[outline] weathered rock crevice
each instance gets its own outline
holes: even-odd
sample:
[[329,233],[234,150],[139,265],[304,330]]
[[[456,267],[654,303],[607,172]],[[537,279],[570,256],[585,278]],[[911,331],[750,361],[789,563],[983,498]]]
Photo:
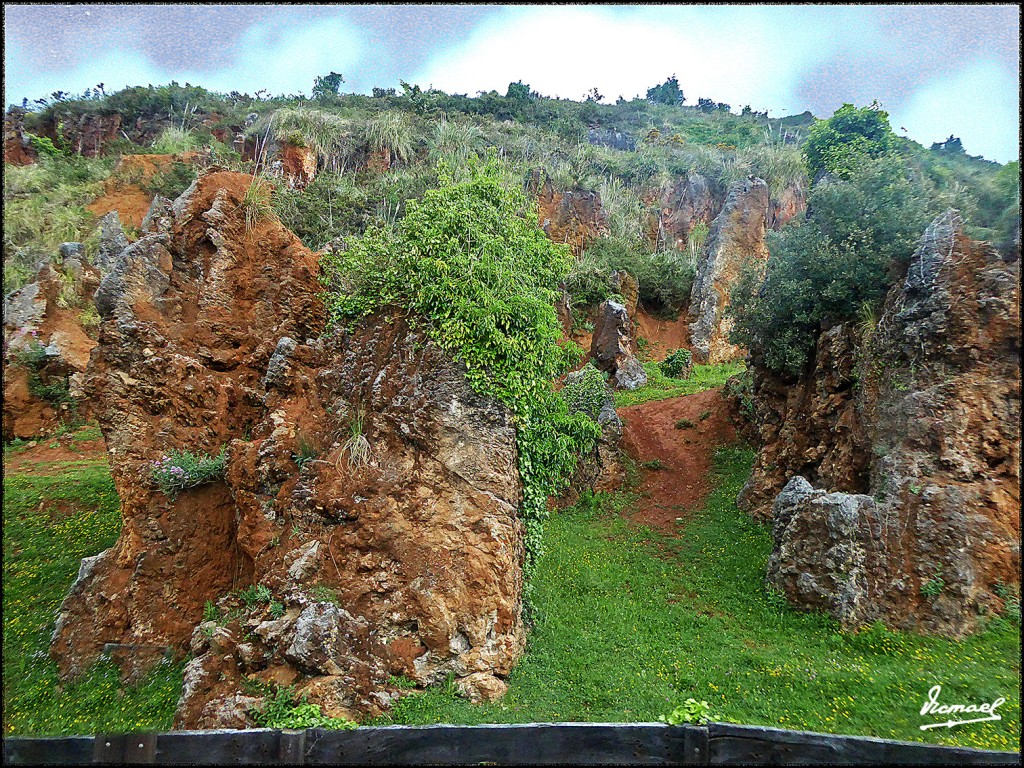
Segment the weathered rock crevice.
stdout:
[[[821,334],[809,372],[798,382],[785,381],[754,361],[755,421],[761,444],[755,467],[738,501],[754,515],[773,518],[776,543],[768,579],[797,605],[827,610],[849,626],[879,619],[893,625],[956,635],[972,630],[981,615],[1004,609],[1005,590],[1019,584],[1020,552],[1020,262],[1005,259],[991,246],[966,239],[956,212],[948,212],[928,227],[903,279],[891,288],[876,325],[839,325]],[[835,527],[831,510],[838,510],[844,525]]]

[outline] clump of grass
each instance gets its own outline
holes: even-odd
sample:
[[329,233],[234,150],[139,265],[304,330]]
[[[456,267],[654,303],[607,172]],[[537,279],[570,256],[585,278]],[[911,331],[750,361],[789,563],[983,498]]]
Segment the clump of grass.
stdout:
[[151,477],[159,489],[173,500],[182,491],[221,479],[224,475],[227,459],[226,446],[223,446],[218,454],[211,456],[193,453],[186,450],[173,450],[158,460],[151,462]]
[[674,425],[676,429],[689,429],[694,427],[695,423],[691,420],[687,418],[680,418]]
[[384,112],[370,121],[365,125],[364,134],[365,141],[368,147],[372,152],[387,153],[393,161],[405,162],[411,158],[414,152],[414,140],[412,124],[403,112]]
[[168,127],[153,141],[152,150],[154,154],[174,154],[194,151],[199,148],[199,141],[191,130],[175,127]]
[[711,410],[705,410],[700,413],[698,417],[700,421],[704,421],[711,416]]
[[306,435],[300,432],[298,439],[298,452],[292,457],[300,469],[309,463],[317,459],[321,452],[319,446]]
[[244,213],[246,232],[252,231],[258,223],[273,215],[273,209],[269,187],[264,183],[261,176],[254,176],[252,182],[244,194],[239,204]]
[[363,432],[364,428],[364,415],[361,410],[357,410],[350,423],[350,435],[342,447],[341,454],[348,453],[348,464],[350,468],[362,466],[368,463],[371,455],[371,447]]

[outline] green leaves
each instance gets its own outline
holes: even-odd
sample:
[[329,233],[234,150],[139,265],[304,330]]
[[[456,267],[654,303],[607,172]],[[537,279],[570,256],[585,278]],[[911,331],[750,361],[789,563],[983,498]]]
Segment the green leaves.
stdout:
[[701,724],[709,722],[713,715],[710,705],[704,700],[698,701],[689,697],[682,705],[678,706],[666,716],[660,716],[659,721],[671,725],[694,724]]
[[882,156],[895,148],[896,138],[888,122],[888,113],[882,110],[876,101],[871,105],[859,109],[850,104],[845,104],[827,120],[817,122],[811,128],[803,149],[812,177],[823,171],[844,179],[850,177],[864,160]]

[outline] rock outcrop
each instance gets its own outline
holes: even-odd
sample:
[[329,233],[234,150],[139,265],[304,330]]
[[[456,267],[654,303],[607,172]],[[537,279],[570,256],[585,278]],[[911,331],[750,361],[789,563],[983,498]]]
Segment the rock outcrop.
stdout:
[[722,211],[714,220],[699,261],[691,293],[689,308],[691,346],[695,362],[703,364],[724,362],[742,358],[746,352],[727,341],[730,322],[723,314],[729,300],[730,287],[745,265],[752,262],[765,263],[769,254],[764,240],[769,203],[768,185],[762,179],[749,179],[738,183],[731,188]]
[[611,375],[610,383],[617,387],[632,390],[646,384],[647,376],[642,366],[636,357],[633,342],[633,325],[624,306],[612,300],[607,300],[598,306],[591,345],[590,356],[597,368]]
[[876,328],[838,326],[821,335],[811,373],[797,383],[781,381],[754,363],[754,401],[762,448],[739,502],[760,517],[772,503],[776,542],[768,579],[798,605],[826,609],[848,626],[879,619],[893,625],[957,635],[970,630],[983,613],[1003,609],[1003,586],[1020,585],[1020,285],[1019,262],[1006,260],[991,246],[966,239],[954,211],[929,226],[903,279],[890,290]]
[[664,246],[682,250],[688,247],[691,231],[698,222],[710,226],[722,209],[723,201],[721,191],[716,195],[715,185],[707,178],[699,173],[692,172],[662,185],[648,202],[656,206],[658,213],[650,239],[653,247]]
[[4,116],[4,135],[3,162],[8,165],[23,166],[35,162],[36,154],[30,139],[24,132],[24,122],[25,110],[11,106]]
[[[580,457],[576,470],[567,490],[559,501],[564,507],[573,504],[579,499],[579,493],[585,489],[596,491],[611,491],[619,488],[626,477],[620,447],[623,434],[623,424],[616,411],[613,389],[605,382],[604,395],[599,404],[595,402],[589,404],[590,408],[581,410],[601,427],[601,435],[590,453]],[[585,370],[568,373],[564,386],[569,387],[580,382],[587,375]]]
[[541,170],[534,170],[529,181],[529,192],[538,199],[538,214],[541,227],[553,242],[569,244],[575,255],[579,256],[591,241],[608,233],[607,216],[602,205],[600,195],[595,191],[580,189],[557,190],[546,173]]
[[101,274],[87,261],[81,243],[65,243],[60,248],[60,256],[40,269],[36,281],[8,294],[4,299],[3,320],[4,345],[3,438],[7,440],[41,435],[56,429],[63,419],[86,416],[86,409],[82,401],[81,383],[95,340],[90,334],[95,332],[94,315],[89,311]]
[[[295,686],[328,714],[352,718],[381,712],[400,693],[387,680],[398,673],[425,684],[456,674],[469,695],[487,697],[497,691],[524,647],[521,607],[523,532],[517,511],[521,495],[513,421],[506,407],[472,392],[460,366],[403,319],[384,314],[365,321],[351,332],[325,332],[316,257],[273,218],[247,230],[240,205],[251,178],[240,174],[214,173],[201,178],[176,202],[170,221],[123,250],[96,294],[103,322],[85,383],[108,444],[113,477],[122,500],[123,530],[114,547],[86,561],[60,612],[51,651],[64,675],[81,673],[107,643],[193,652],[176,717],[176,727],[237,727],[247,723],[242,678]],[[170,498],[152,480],[154,463],[174,449],[211,455],[226,449],[223,477]]]

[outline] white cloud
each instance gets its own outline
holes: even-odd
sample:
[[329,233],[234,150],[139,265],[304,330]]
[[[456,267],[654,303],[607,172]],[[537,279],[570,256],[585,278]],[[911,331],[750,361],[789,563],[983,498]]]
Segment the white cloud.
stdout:
[[841,18],[822,19],[822,24],[797,23],[790,9],[728,6],[700,7],[693,6],[622,9],[565,6],[554,8],[535,7],[507,10],[483,22],[461,47],[437,53],[414,77],[415,82],[449,91],[473,93],[493,89],[503,93],[509,82],[522,80],[541,93],[577,99],[594,86],[609,99],[641,95],[674,72],[690,104],[703,96],[738,106],[749,104],[756,109],[788,107],[797,73],[842,43],[828,32]]
[[1019,93],[1016,80],[1005,68],[992,61],[982,61],[935,80],[919,90],[906,107],[891,115],[891,122],[898,133],[905,127],[908,135],[926,146],[954,135],[961,137],[966,152],[1004,163],[1018,158],[1020,115]]
[[[203,72],[195,68],[160,69],[135,50],[112,47],[83,58],[77,66],[60,73],[60,89],[73,93],[79,93],[102,82],[107,93],[129,86],[167,83],[171,81],[188,82],[221,92],[239,91],[252,93],[265,88],[272,94],[310,93],[316,76],[335,71],[345,73],[357,65],[365,50],[357,30],[339,17],[305,27],[278,28],[267,25],[257,25],[246,31],[239,41],[234,65],[212,72]],[[32,58],[13,38],[7,37],[4,82],[6,102],[19,102],[23,96],[32,99],[48,96],[54,89],[54,72],[33,67]]]

